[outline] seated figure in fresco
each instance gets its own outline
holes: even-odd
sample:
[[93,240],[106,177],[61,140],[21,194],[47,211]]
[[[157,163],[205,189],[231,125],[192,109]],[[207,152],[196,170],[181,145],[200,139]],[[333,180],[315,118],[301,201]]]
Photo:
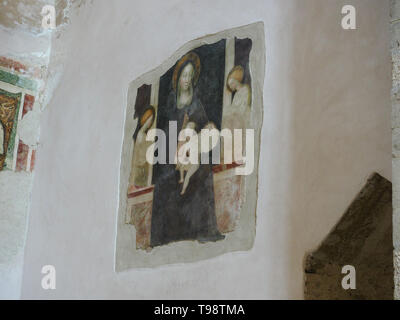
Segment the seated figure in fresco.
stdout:
[[146,140],[146,136],[147,132],[152,125],[154,121],[155,115],[155,111],[152,106],[148,106],[139,118],[139,122],[137,126],[136,130],[133,136],[134,141],[134,145],[132,165],[131,171],[130,182],[130,186],[140,187],[144,187],[148,185],[149,165],[146,159],[146,153],[147,149],[152,143]]
[[[227,86],[228,90],[235,94],[231,104],[227,106],[224,110],[224,123],[223,127],[231,130],[233,136],[233,129],[242,129],[242,150],[245,150],[245,131],[249,124],[250,111],[251,105],[251,89],[249,85],[243,83],[244,69],[240,66],[235,66],[229,73],[227,79]],[[242,159],[235,159],[236,161],[240,162]]]
[[[159,165],[159,173],[155,181],[151,226],[151,247],[160,246],[174,241],[191,240],[196,240],[200,242],[217,241],[225,238],[217,228],[215,209],[212,164],[191,165],[183,166],[179,164],[167,164]],[[190,52],[184,56],[176,63],[172,78],[172,89],[167,100],[167,105],[161,107],[166,108],[166,116],[168,121],[177,121],[178,133],[188,126],[194,128],[198,134],[202,128],[215,128],[214,124],[210,122],[203,106],[196,88],[200,73],[200,59],[196,53]],[[182,178],[186,171],[186,177]]]

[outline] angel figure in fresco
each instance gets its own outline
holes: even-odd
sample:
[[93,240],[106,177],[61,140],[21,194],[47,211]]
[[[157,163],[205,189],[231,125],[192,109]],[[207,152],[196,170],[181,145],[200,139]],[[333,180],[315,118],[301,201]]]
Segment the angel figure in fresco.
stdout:
[[[245,150],[245,131],[249,124],[250,113],[251,103],[251,89],[249,85],[243,83],[244,71],[243,66],[235,66],[229,73],[227,79],[227,87],[230,92],[235,93],[231,104],[227,106],[224,110],[224,128],[227,128],[231,130],[233,135],[233,129],[242,129],[242,150]],[[240,162],[241,159],[234,159]]]
[[130,185],[133,185],[137,187],[142,187],[147,186],[148,183],[149,165],[146,160],[146,152],[151,143],[152,142],[146,141],[146,136],[147,132],[152,125],[154,121],[155,115],[155,110],[152,106],[148,106],[143,112],[139,118],[139,122],[137,126],[136,130],[133,136],[134,142],[134,148],[133,153],[131,173],[130,180]]
[[[167,244],[174,241],[191,240],[196,240],[200,242],[217,241],[225,238],[217,228],[214,199],[212,164],[184,165],[179,164],[166,164],[160,165],[160,173],[155,182],[151,227],[151,247]],[[169,94],[166,105],[166,120],[177,122],[178,135],[183,128],[192,128],[198,133],[205,128],[215,128],[214,124],[210,122],[200,99],[199,93],[195,88],[200,75],[200,58],[196,53],[190,52],[181,58],[175,66],[172,78],[172,89]]]

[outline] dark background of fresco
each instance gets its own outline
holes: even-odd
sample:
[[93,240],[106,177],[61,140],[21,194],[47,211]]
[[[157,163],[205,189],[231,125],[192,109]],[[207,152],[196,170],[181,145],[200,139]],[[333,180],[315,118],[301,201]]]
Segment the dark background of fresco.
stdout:
[[[223,93],[225,66],[225,40],[220,41],[209,45],[204,45],[193,50],[200,58],[201,66],[201,70],[199,79],[195,89],[199,98],[202,103],[209,120],[213,122],[220,130],[222,115]],[[157,119],[157,128],[163,129],[167,136],[166,154],[168,155],[168,137],[169,111],[166,106],[168,97],[172,89],[172,76],[174,71],[175,65],[160,78],[159,97],[159,103]],[[155,164],[153,167],[153,184],[163,173],[163,165]]]
[[244,69],[244,74],[243,83],[248,84],[251,88],[251,80],[249,66],[249,57],[252,46],[252,40],[248,38],[242,39],[235,38],[235,58],[234,62],[235,66],[239,65],[243,67]]
[[[201,68],[200,76],[196,88],[197,93],[204,107],[210,121],[214,122],[219,129],[221,125],[223,94],[225,59],[225,40],[222,40],[214,44],[202,46],[193,50],[200,58]],[[166,108],[167,100],[168,96],[172,89],[172,77],[175,65],[160,78],[159,97],[159,106],[158,111],[157,128],[165,130],[168,126],[168,120],[169,120]]]
[[[201,72],[197,87],[199,93],[209,119],[215,123],[219,129],[221,125],[222,110],[225,58],[225,39],[214,44],[202,46],[193,50],[199,55],[201,63]],[[168,128],[168,120],[167,111],[165,107],[169,93],[172,89],[172,84],[171,80],[175,65],[160,78],[159,99],[159,111],[157,122],[157,128]],[[241,39],[235,38],[235,53],[234,66],[240,65],[245,69],[243,82],[251,86],[251,80],[249,66],[249,56],[252,46],[252,42],[249,38]],[[135,105],[135,109],[134,118],[140,117],[145,109],[150,103],[151,85],[144,84],[138,90]]]
[[[204,107],[208,117],[219,129],[221,129],[222,111],[225,69],[225,54],[226,40],[224,39],[212,44],[204,45],[192,50],[199,56],[201,64],[201,70],[199,79],[196,88],[197,93]],[[167,149],[166,151],[168,163],[168,131],[169,111],[166,106],[168,97],[172,89],[172,77],[176,63],[160,79],[157,121],[157,128],[164,130],[167,136]],[[243,39],[235,38],[235,58],[234,62],[235,66],[240,65],[244,68],[244,76],[243,83],[251,84],[251,80],[249,66],[249,56],[252,46],[252,42],[249,38]],[[134,118],[140,117],[143,111],[150,102],[151,86],[144,84],[138,91],[135,103],[135,113]],[[159,164],[155,164],[153,168],[153,181],[160,176],[162,170]]]

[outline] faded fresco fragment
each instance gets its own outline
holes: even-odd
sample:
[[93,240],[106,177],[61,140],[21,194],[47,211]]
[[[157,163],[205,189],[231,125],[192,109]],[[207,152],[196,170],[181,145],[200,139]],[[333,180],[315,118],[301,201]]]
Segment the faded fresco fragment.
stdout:
[[4,68],[0,70],[0,171],[5,170],[33,172],[36,153],[34,148],[27,145],[19,137],[18,132],[21,121],[27,113],[33,110],[35,99],[36,81],[16,74],[14,69],[5,72],[4,59],[0,59],[0,67]]
[[0,89],[0,154],[0,171],[6,166],[6,159],[8,163],[12,163],[16,131],[17,124],[18,120],[18,115],[21,97],[21,94],[14,94]]
[[[142,266],[193,260],[193,252],[200,251],[198,258],[216,255],[220,252],[249,249],[254,241],[255,232],[256,182],[257,178],[259,143],[257,134],[261,128],[260,117],[262,113],[261,90],[253,93],[257,98],[255,105],[252,98],[252,83],[263,81],[264,51],[262,23],[238,29],[213,36],[204,44],[191,43],[190,48],[180,50],[171,66],[157,77],[157,70],[144,82],[136,81],[130,88],[124,146],[130,144],[132,151],[124,150],[121,173],[127,181],[127,186],[120,191],[126,194],[121,199],[119,233],[117,237],[117,266]],[[199,142],[199,152],[183,148],[190,138],[180,139],[179,135],[185,129],[191,129],[200,137],[202,129],[216,130],[229,129],[255,129],[256,168],[249,176],[239,175],[235,169],[244,166],[245,153],[243,158],[224,154],[224,143],[233,143],[237,136],[232,137],[232,141],[222,139],[220,144],[204,150]],[[166,134],[158,138],[167,142],[155,151],[149,153],[154,142],[147,136],[153,129]],[[164,259],[161,252],[152,258],[154,249],[179,245],[185,248]],[[126,255],[120,258],[119,244],[133,254],[145,255],[142,260],[131,261]],[[247,150],[245,134],[240,136],[243,151]],[[197,161],[188,163],[181,161],[181,155]],[[255,66],[263,69],[260,73],[252,70]],[[218,148],[219,152],[216,161],[214,153]],[[258,79],[251,79],[254,71]],[[242,210],[247,202],[246,211]]]

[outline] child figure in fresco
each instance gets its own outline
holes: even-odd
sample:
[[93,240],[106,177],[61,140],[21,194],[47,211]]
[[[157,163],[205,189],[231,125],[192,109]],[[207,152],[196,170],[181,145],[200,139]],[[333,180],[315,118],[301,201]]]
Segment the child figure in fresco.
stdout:
[[[179,161],[177,161],[177,165],[175,169],[179,171],[180,177],[179,184],[183,184],[182,189],[180,194],[182,195],[184,194],[189,183],[189,181],[192,176],[197,170],[199,167],[199,163],[195,164],[190,163],[186,164],[179,163]],[[188,117],[185,113],[182,129],[188,129],[195,130],[196,126],[197,125],[193,122],[189,122],[189,118]],[[178,152],[178,155],[181,149],[182,145],[186,142],[179,141],[177,148]],[[189,153],[185,156],[189,157]],[[186,143],[189,139],[188,137]],[[185,174],[186,171],[186,176]]]

